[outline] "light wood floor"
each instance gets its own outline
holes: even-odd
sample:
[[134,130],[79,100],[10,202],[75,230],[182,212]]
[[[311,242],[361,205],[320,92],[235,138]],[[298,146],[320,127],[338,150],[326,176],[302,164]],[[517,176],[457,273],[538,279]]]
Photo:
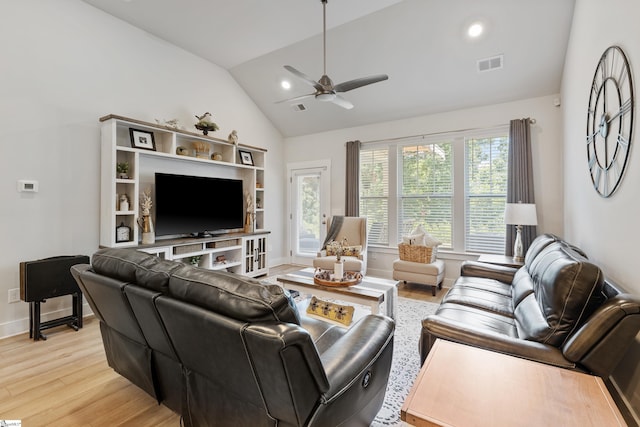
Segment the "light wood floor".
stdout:
[[[25,334],[0,340],[0,420],[22,420],[22,427],[54,426],[58,427],[95,426],[180,426],[180,418],[166,407],[157,404],[155,400],[108,367],[104,353],[98,322],[94,317],[85,318],[83,329],[76,332],[65,326],[47,330],[47,341],[34,342]],[[436,298],[431,296],[431,291],[417,285],[403,285],[399,286],[399,294],[405,297],[434,302],[439,302],[445,290],[438,291]],[[269,275],[276,275],[299,269],[296,265],[272,268]]]

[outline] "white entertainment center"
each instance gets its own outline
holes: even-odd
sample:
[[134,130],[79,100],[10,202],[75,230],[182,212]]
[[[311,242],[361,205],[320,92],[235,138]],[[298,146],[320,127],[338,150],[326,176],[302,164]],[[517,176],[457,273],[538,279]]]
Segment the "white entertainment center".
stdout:
[[[195,264],[204,268],[225,270],[253,277],[267,274],[268,231],[264,229],[265,149],[231,142],[192,132],[115,115],[109,115],[101,118],[101,192],[100,245],[104,247],[129,247],[157,255],[165,259]],[[141,244],[141,233],[138,224],[140,217],[140,195],[149,190],[154,201],[154,176],[155,172],[242,180],[244,191],[250,193],[255,209],[251,230],[235,229],[217,236],[158,239],[152,244]],[[152,135],[154,149],[134,148],[131,141],[130,129],[141,131]],[[202,194],[202,209],[213,209],[222,207],[225,200],[217,200],[215,194]],[[125,176],[120,175],[116,166],[125,163],[129,165]],[[208,149],[205,156],[200,152],[196,155],[195,148],[203,143]],[[116,229],[121,226],[125,229],[125,239],[116,237]],[[124,194],[128,201],[121,210],[120,198]],[[155,220],[152,206],[152,220]],[[240,150],[245,154],[241,159]]]

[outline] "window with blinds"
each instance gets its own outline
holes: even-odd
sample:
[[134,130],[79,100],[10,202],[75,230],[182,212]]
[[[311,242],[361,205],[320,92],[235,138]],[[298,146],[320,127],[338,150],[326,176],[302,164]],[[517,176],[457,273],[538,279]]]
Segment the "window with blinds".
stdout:
[[488,138],[466,138],[465,145],[465,249],[470,252],[493,253],[500,254],[504,252],[506,229],[504,221],[504,212],[506,200],[507,186],[508,138],[504,136]]
[[478,131],[463,131],[376,143],[372,147],[363,146],[360,157],[360,215],[368,217],[370,244],[393,247],[419,225],[444,244],[440,248],[463,252],[488,253],[503,253],[506,230],[504,219],[507,185],[508,139],[508,126]]
[[398,157],[400,164],[399,170],[401,175],[399,197],[398,230],[401,236],[408,235],[419,225],[443,243],[443,247],[452,248],[453,198],[453,161],[452,144],[447,142],[422,145],[407,145],[398,147],[399,151]]
[[388,226],[389,218],[389,149],[385,147],[377,149],[362,149],[360,155],[360,198],[359,203],[360,215],[367,217],[368,229],[368,244],[389,245],[389,230]]

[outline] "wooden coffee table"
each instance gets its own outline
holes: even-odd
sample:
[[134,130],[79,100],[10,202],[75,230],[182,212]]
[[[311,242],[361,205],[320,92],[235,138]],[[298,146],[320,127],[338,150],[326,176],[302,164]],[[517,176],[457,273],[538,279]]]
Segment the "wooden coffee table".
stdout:
[[601,378],[490,351],[437,339],[431,350],[401,410],[401,419],[416,426],[462,426],[489,427],[510,426],[552,426],[575,427],[627,426]]
[[314,272],[314,268],[308,268],[296,272],[278,276],[277,279],[285,288],[296,290],[302,294],[311,294],[321,298],[331,298],[347,302],[369,306],[372,314],[376,314],[380,313],[395,319],[395,309],[397,298],[397,281],[365,276],[362,281],[358,285],[346,287],[334,287],[322,286],[314,283],[313,276]]

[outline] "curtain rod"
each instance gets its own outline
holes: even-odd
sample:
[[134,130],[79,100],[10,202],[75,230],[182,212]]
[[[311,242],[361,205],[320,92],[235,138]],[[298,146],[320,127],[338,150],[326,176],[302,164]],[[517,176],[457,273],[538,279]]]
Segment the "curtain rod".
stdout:
[[[506,124],[501,124],[488,127],[469,128],[450,131],[445,131],[430,133],[414,135],[400,137],[379,139],[380,140],[362,141],[361,140],[361,144],[366,144],[383,142],[388,141],[399,141],[401,140],[432,136],[446,134],[462,132],[474,131],[491,129],[499,127],[506,126]],[[529,118],[529,123],[535,126],[536,122],[536,118]]]

